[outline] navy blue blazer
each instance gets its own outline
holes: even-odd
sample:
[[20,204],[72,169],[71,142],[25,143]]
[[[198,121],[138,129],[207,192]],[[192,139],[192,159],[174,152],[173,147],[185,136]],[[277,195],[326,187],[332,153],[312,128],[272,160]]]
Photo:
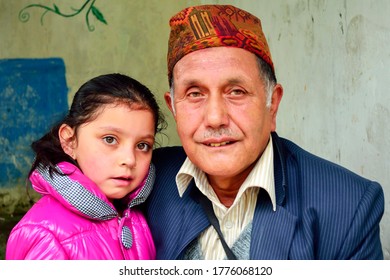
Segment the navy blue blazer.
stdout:
[[[254,215],[251,239],[250,258],[278,260],[291,259],[319,259],[326,260],[349,259],[383,259],[380,237],[380,229],[379,224],[384,211],[384,197],[382,188],[378,183],[365,179],[344,168],[309,153],[288,140],[279,137],[273,132],[275,186],[277,207],[274,212],[268,194],[264,191],[260,191]],[[199,236],[210,224],[200,205],[189,195],[192,188],[197,187],[192,182],[182,198],[179,197],[175,177],[186,157],[183,147],[167,147],[154,150],[153,159],[157,171],[155,186],[145,205],[146,214],[156,246],[157,259],[181,259],[189,243]]]

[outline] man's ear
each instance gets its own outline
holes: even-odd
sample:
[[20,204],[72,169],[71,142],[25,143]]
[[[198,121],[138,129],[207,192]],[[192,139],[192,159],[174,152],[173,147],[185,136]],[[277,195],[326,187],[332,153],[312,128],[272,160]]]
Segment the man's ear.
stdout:
[[270,110],[271,118],[271,131],[275,131],[276,129],[276,119],[277,113],[283,94],[283,89],[281,85],[280,84],[276,84],[273,90],[272,95]]
[[59,132],[59,138],[61,146],[65,153],[67,154],[75,160],[76,160],[75,147],[76,149],[76,141],[75,132],[73,128],[66,124],[62,124],[60,127]]
[[164,95],[164,98],[167,105],[169,109],[175,118],[176,115],[174,107],[174,105],[171,94],[170,92],[166,92]]

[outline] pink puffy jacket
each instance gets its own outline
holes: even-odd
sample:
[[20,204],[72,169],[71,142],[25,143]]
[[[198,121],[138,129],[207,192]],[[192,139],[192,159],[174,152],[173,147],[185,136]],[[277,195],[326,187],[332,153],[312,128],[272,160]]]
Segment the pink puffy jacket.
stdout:
[[49,174],[48,169],[39,168],[33,172],[30,178],[33,188],[43,196],[26,214],[13,229],[8,239],[6,251],[6,259],[64,259],[77,260],[81,259],[96,260],[155,259],[155,248],[149,228],[143,215],[136,206],[145,201],[151,190],[154,180],[154,168],[152,164],[148,175],[141,186],[126,198],[127,208],[120,219],[114,207],[96,185],[71,163],[63,162],[56,166],[63,172],[71,175],[63,176],[53,173],[53,178]]

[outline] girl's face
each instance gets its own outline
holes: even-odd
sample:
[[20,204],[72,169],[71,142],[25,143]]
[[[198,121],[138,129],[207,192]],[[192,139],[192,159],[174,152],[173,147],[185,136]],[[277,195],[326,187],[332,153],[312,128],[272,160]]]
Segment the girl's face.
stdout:
[[[155,125],[152,113],[148,110],[144,110],[130,109],[128,105],[122,104],[115,105],[105,105],[96,119],[82,125],[78,128],[76,137],[70,150],[64,149],[67,153],[77,161],[83,173],[93,181],[110,200],[122,198],[137,188],[146,176],[148,172],[151,159],[155,133],[154,129]],[[60,130],[60,138],[62,133],[71,135],[74,131],[68,126],[64,125]]]

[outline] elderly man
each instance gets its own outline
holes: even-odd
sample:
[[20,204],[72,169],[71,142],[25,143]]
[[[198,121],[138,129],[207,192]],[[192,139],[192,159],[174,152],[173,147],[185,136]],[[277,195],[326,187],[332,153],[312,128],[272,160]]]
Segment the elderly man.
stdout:
[[363,178],[335,164],[310,154],[290,141],[276,135],[276,116],[283,93],[283,87],[277,83],[270,51],[259,19],[246,11],[227,5],[204,5],[186,8],[171,18],[170,23],[171,29],[168,53],[168,77],[171,90],[165,94],[165,100],[175,119],[182,147],[169,147],[156,149],[153,158],[157,171],[155,188],[148,202],[146,210],[148,219],[156,245],[157,259],[383,259],[378,225],[384,212],[384,198],[381,186],[377,183]]

